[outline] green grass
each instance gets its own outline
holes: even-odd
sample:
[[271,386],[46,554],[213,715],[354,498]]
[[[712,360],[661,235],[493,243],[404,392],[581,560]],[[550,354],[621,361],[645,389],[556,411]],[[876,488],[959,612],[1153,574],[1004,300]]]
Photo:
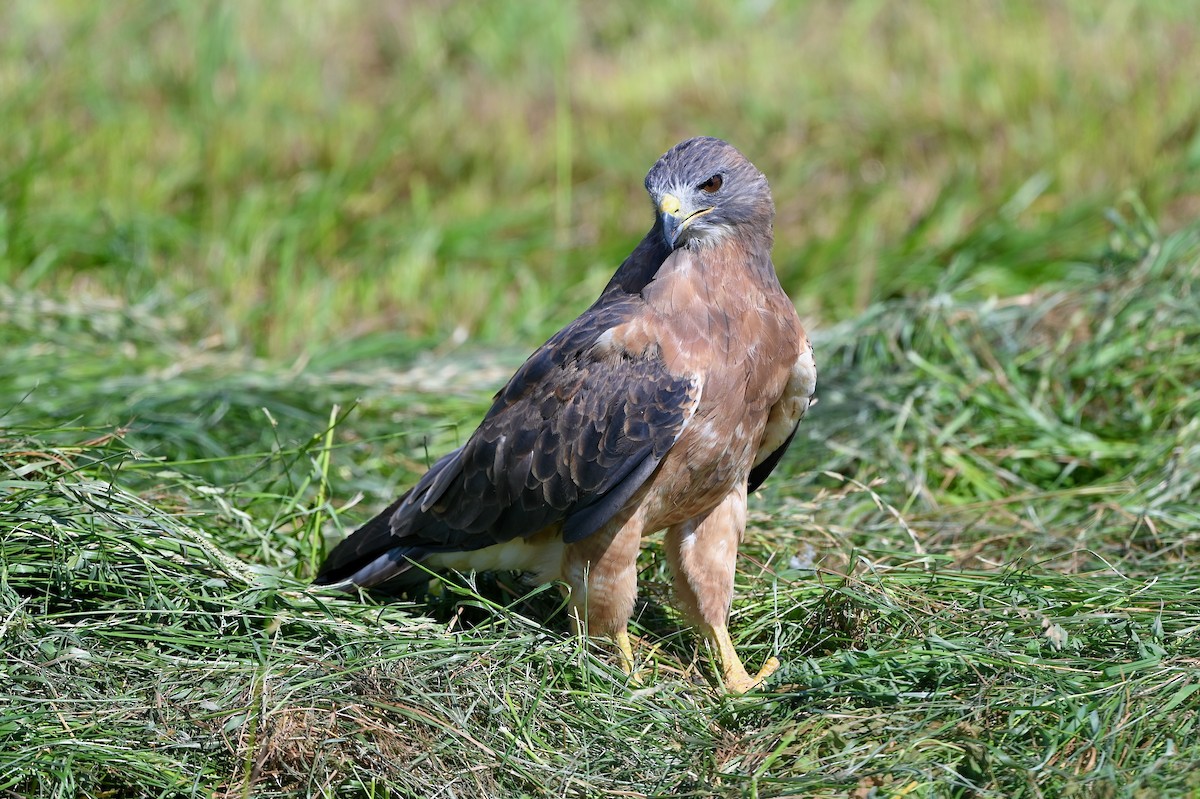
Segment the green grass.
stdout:
[[1200,103],[1192,77],[1200,72],[1199,3],[1167,0],[1043,3],[939,2],[897,8],[877,2],[740,3],[697,9],[686,3],[588,5],[558,2],[371,5],[191,2],[88,4],[15,0],[0,14],[0,276],[5,282],[121,297],[163,292],[193,333],[283,357],[320,349],[328,340],[386,329],[442,338],[460,328],[471,335],[515,341],[547,333],[596,292],[650,223],[640,181],[655,158],[678,140],[701,132],[723,136],[742,148],[771,178],[779,208],[777,264],[786,287],[809,319],[848,319],[874,301],[931,285],[948,266],[970,271],[978,295],[1015,294],[1093,263],[1104,235],[1103,211],[1129,191],[1170,229],[1200,212]]
[[[690,5],[412,4],[391,9],[330,3],[9,3],[0,10],[0,685],[0,795],[38,797],[115,796],[1194,797],[1200,795],[1200,423],[1200,111],[1195,3],[940,3],[899,6],[861,1],[692,9]],[[582,310],[650,221],[639,183],[649,163],[679,137],[704,132],[729,137],[769,174],[778,203],[778,271],[816,333],[821,395],[784,466],[753,502],[731,626],[748,666],[777,653],[785,664],[761,694],[731,699],[714,690],[710,661],[670,607],[665,559],[655,538],[645,548],[636,623],[645,682],[628,684],[606,646],[571,636],[557,591],[502,574],[449,580],[420,604],[365,605],[304,590],[323,548],[370,516],[471,431],[493,391],[541,338]]]
[[[316,531],[336,536],[372,511],[461,436],[513,359],[502,353],[455,354],[440,375],[420,356],[384,374],[377,365],[394,338],[321,353],[301,369],[186,345],[152,308],[60,303],[9,293],[0,308],[4,379],[22,399],[6,409],[0,524],[3,663],[0,788],[24,796],[176,795],[209,790],[238,795],[563,795],[708,796],[1194,796],[1200,756],[1200,587],[1195,486],[1200,447],[1197,341],[1199,337],[1200,227],[1156,240],[1129,223],[1088,278],[1001,303],[963,300],[954,291],[886,304],[819,337],[826,389],[781,477],[754,504],[735,606],[734,629],[749,663],[778,652],[786,664],[763,695],[730,700],[711,688],[712,670],[669,606],[665,565],[655,542],[646,549],[638,624],[647,673],[643,686],[628,685],[605,649],[570,636],[556,594],[505,578],[453,584],[421,605],[368,606],[304,593]],[[123,419],[120,431],[96,422]]]

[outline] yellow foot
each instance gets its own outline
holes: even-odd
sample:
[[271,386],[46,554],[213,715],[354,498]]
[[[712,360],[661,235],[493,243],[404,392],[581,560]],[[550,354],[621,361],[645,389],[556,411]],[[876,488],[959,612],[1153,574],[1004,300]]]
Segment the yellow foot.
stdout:
[[621,667],[623,672],[630,677],[632,682],[639,685],[641,681],[640,673],[634,671],[634,662],[632,645],[630,637],[627,630],[621,630],[613,635],[613,639],[618,649]]
[[774,657],[770,657],[754,678],[749,675],[735,651],[727,629],[724,625],[717,625],[707,629],[707,635],[715,647],[720,664],[726,689],[729,693],[743,694],[757,687],[780,667],[780,662]]
[[771,656],[753,678],[743,669],[732,669],[726,673],[724,679],[726,690],[732,694],[743,694],[758,687],[781,667],[780,660]]

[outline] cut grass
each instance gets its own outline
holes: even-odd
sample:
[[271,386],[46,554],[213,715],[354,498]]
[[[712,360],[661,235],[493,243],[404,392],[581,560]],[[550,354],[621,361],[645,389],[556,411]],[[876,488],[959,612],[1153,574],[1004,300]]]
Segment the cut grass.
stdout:
[[[0,649],[0,793],[33,797],[218,796],[1200,796],[1200,510],[1200,291],[1200,108],[1196,2],[1010,3],[589,4],[129,3],[90,8],[64,0],[17,0],[0,6]],[[638,186],[651,160],[680,138],[702,132],[730,138],[769,175],[778,204],[776,265],[816,331],[822,396],[781,470],[754,502],[734,606],[733,634],[749,665],[778,653],[786,663],[762,695],[730,699],[711,689],[711,666],[669,605],[666,566],[655,540],[644,551],[637,619],[644,683],[628,684],[605,649],[569,635],[557,591],[506,575],[451,579],[419,605],[374,605],[305,592],[321,548],[379,509],[471,430],[495,390],[533,344],[585,307],[650,220]]]
[[388,343],[322,353],[305,367],[283,368],[220,350],[196,351],[145,307],[51,303],[30,294],[6,295],[0,308],[4,382],[20,400],[6,410],[0,509],[0,635],[6,655],[0,689],[0,789],[28,796],[174,795],[629,796],[1194,796],[1200,759],[1200,580],[1195,569],[1200,523],[1192,496],[1197,454],[1195,352],[1200,314],[1188,300],[1200,276],[1200,227],[1157,239],[1133,223],[1119,228],[1108,256],[1075,281],[1002,303],[961,300],[952,284],[925,301],[894,301],[821,336],[822,395],[784,472],[755,504],[734,610],[733,630],[748,664],[779,653],[786,664],[763,695],[729,699],[710,688],[711,671],[668,604],[666,566],[654,542],[646,549],[638,623],[645,683],[629,686],[606,652],[568,635],[556,593],[504,578],[449,584],[423,605],[369,605],[304,592],[314,523],[334,536],[380,507],[429,460],[462,438],[513,360],[452,352],[440,359],[462,368],[439,374],[414,355],[382,381],[377,359]]

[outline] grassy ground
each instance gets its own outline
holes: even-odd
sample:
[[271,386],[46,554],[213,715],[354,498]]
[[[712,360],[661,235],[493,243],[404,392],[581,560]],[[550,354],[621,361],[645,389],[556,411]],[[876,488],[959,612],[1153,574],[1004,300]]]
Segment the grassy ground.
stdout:
[[[786,665],[763,695],[729,700],[710,688],[711,672],[667,605],[667,575],[656,543],[646,549],[639,623],[647,674],[644,687],[628,686],[606,653],[568,635],[555,594],[503,578],[451,585],[422,606],[362,606],[303,593],[322,533],[335,534],[381,504],[463,433],[512,359],[502,353],[454,354],[448,370],[417,356],[404,369],[378,367],[393,339],[325,353],[301,370],[182,344],[155,307],[54,302],[6,293],[1,311],[4,379],[22,400],[6,409],[1,531],[4,662],[1,787],[19,795],[164,795],[201,789],[241,795],[545,795],[1166,796],[1195,794],[1200,752],[1200,581],[1192,564],[1200,548],[1197,506],[1200,312],[1200,227],[1159,240],[1131,232],[1087,280],[983,305],[950,294],[883,305],[819,338],[827,388],[782,476],[755,502],[734,616],[742,650],[754,664],[777,652]],[[91,425],[99,417],[127,421],[120,427]]]
[[[0,791],[13,796],[1035,796],[1200,796],[1200,509],[1200,227],[1195,224],[1200,132],[1194,3],[937,4],[897,7],[858,2],[588,10],[563,3],[359,8],[337,4],[7,4],[0,12],[0,648]],[[755,498],[734,608],[734,633],[749,666],[777,653],[786,663],[762,694],[732,700],[713,690],[709,663],[672,611],[658,542],[645,549],[638,623],[646,681],[628,685],[605,648],[570,636],[555,592],[504,575],[449,582],[421,605],[356,604],[303,591],[326,541],[351,530],[469,432],[491,393],[539,339],[581,309],[650,220],[637,186],[648,163],[677,138],[700,131],[729,136],[770,175],[779,203],[779,271],[817,332],[822,396],[780,474]]]

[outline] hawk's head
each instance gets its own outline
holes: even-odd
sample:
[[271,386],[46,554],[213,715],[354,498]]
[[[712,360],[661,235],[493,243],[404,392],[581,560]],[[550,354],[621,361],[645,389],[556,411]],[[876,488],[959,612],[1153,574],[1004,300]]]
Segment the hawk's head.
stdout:
[[681,142],[662,156],[647,174],[645,185],[660,217],[663,235],[669,248],[705,246],[717,242],[730,232],[770,236],[774,209],[768,184],[763,174],[735,148],[722,140],[710,137],[697,137]]

